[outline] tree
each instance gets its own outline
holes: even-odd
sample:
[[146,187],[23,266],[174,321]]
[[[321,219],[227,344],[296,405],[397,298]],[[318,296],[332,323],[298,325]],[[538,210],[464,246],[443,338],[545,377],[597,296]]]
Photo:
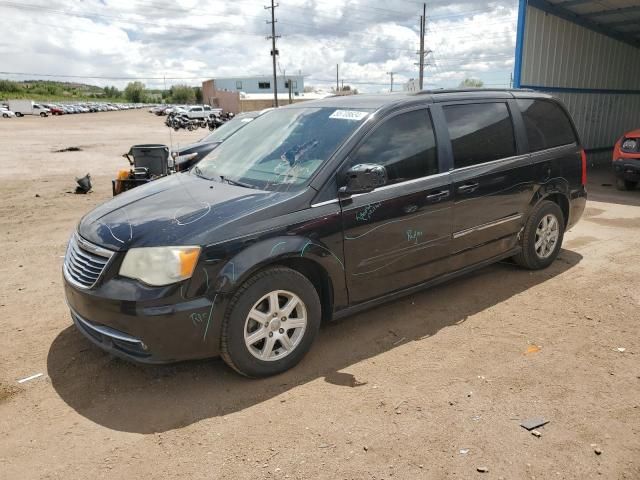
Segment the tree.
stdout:
[[171,87],[171,103],[184,104],[194,103],[196,99],[196,95],[193,88],[187,85],[175,85]]
[[120,97],[121,93],[115,86],[107,87],[109,86],[103,88],[106,97],[109,98],[116,98]]
[[484,82],[482,80],[470,78],[466,78],[466,79],[461,82],[460,81],[459,88],[481,88],[484,86]]
[[15,82],[8,80],[0,80],[0,91],[5,92],[9,92],[13,93],[22,91],[20,85],[16,82]]
[[203,103],[203,99],[202,88],[200,87],[194,87],[195,98],[195,102],[198,104],[202,104]]
[[124,91],[125,98],[130,102],[135,103],[140,103],[143,101],[145,86],[143,83],[137,81],[133,82],[129,82]]

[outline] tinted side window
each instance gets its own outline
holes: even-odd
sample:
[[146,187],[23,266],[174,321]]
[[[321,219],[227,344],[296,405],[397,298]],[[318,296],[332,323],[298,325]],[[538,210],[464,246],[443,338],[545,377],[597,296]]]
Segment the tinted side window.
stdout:
[[483,163],[516,155],[515,140],[513,126],[509,111],[506,103],[483,103],[481,104],[453,105],[445,107],[444,111],[453,148],[454,162],[454,169]]
[[368,137],[351,158],[351,165],[368,163],[386,166],[389,184],[422,177],[438,173],[438,163],[435,137],[431,120],[427,110],[418,110],[395,116],[382,124]]
[[549,101],[526,99],[520,99],[516,101],[522,113],[528,138],[530,151],[537,151],[552,147],[570,144],[576,142],[574,131],[567,116],[558,105],[553,102]]

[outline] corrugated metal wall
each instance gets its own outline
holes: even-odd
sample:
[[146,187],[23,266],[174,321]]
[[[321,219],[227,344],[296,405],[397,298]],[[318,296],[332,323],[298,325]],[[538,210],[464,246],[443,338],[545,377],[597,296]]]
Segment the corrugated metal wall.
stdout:
[[[561,89],[548,92],[559,98],[566,104],[574,119],[586,148],[591,149],[611,147],[624,131],[640,127],[640,94],[628,91],[640,91],[640,49],[634,47],[532,7],[528,5],[524,39],[521,83],[523,87],[543,87]],[[626,90],[626,93],[578,91],[562,91],[562,89]]]

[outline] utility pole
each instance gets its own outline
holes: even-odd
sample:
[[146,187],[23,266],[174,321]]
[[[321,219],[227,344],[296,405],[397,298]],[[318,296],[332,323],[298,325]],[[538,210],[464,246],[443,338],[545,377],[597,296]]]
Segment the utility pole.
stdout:
[[336,94],[338,94],[339,90],[339,64],[336,64]]
[[394,78],[394,74],[397,72],[390,71],[392,72],[387,72],[388,75],[390,75],[390,92],[393,92]]
[[420,18],[420,40],[419,63],[419,89],[423,91],[424,77],[425,55],[425,46],[426,24],[426,3],[423,3],[423,14]]
[[281,37],[276,35],[275,30],[275,10],[280,4],[274,4],[274,0],[271,0],[271,6],[266,6],[263,8],[271,10],[271,22],[267,21],[266,24],[271,24],[272,30],[272,35],[265,38],[272,40],[272,48],[271,52],[273,63],[273,71],[274,93],[274,105],[277,109],[278,105],[277,86],[277,80],[276,65],[277,61],[276,57],[279,53],[276,47],[276,39]]

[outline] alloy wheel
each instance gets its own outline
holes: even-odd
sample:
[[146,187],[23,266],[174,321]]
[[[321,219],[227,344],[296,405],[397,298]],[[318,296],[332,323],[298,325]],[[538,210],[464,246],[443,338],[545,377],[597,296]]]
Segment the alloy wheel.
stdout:
[[246,318],[244,329],[244,338],[246,347],[253,356],[263,361],[274,361],[285,357],[294,351],[301,342],[307,327],[307,310],[303,301],[294,293],[284,290],[276,290],[266,294],[254,304]]
[[559,239],[559,224],[555,215],[551,214],[547,214],[542,217],[536,229],[535,246],[535,250],[538,257],[542,259],[546,259],[552,254]]

